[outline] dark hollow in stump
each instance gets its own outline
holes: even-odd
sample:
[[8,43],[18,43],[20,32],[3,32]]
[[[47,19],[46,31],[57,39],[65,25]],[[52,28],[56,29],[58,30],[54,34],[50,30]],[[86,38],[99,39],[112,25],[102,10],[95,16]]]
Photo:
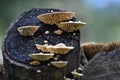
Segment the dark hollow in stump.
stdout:
[[[4,66],[7,78],[7,80],[65,80],[64,77],[73,78],[71,74],[71,72],[79,67],[80,59],[79,60],[80,52],[80,46],[79,48],[80,42],[80,31],[76,31],[68,33],[69,32],[62,31],[64,32],[60,35],[57,35],[53,33],[54,31],[59,29],[56,25],[52,25],[46,24],[41,21],[37,18],[38,15],[46,13],[50,13],[51,10],[53,11],[51,12],[61,12],[65,10],[54,9],[46,9],[34,8],[21,14],[21,16],[16,19],[11,25],[5,36],[4,42],[3,43],[2,50],[4,62]],[[50,44],[54,45],[59,43],[63,43],[68,46],[72,46],[75,48],[72,50],[67,54],[63,55],[59,55],[58,60],[61,61],[68,61],[68,63],[66,67],[64,68],[60,68],[60,69],[53,66],[48,66],[48,65],[53,59],[48,60],[50,61],[41,61],[40,65],[34,66],[29,63],[34,60],[27,56],[32,53],[36,53],[43,52],[36,49],[35,44],[39,44],[44,45],[44,40],[48,40],[48,44]],[[18,27],[23,26],[28,26],[26,25],[40,26],[39,30],[32,36],[27,37],[23,36],[21,36],[17,30]],[[74,21],[76,20],[74,17],[70,20]],[[49,31],[49,34],[45,34],[45,31]],[[80,79],[75,79],[78,80]]]
[[120,80],[120,48],[114,50],[113,51],[107,52],[101,52],[94,56],[85,67],[83,71],[83,75],[84,75],[82,78],[82,80]]

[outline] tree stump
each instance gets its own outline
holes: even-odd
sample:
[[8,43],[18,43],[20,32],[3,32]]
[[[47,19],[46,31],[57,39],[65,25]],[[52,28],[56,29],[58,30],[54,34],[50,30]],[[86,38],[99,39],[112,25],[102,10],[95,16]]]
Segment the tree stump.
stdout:
[[113,50],[108,52],[100,52],[95,55],[88,63],[84,68],[83,73],[84,76],[83,76],[81,80],[120,80],[120,48],[117,48]]
[[[8,80],[65,80],[65,77],[73,79],[73,77],[70,73],[79,67],[80,60],[79,56],[80,58],[80,32],[79,30],[71,32],[62,31],[64,32],[60,35],[57,35],[54,33],[53,32],[59,29],[57,25],[53,24],[53,25],[46,24],[37,18],[38,15],[46,13],[57,12],[65,12],[65,10],[53,9],[46,9],[34,8],[21,14],[20,18],[19,16],[15,21],[13,21],[6,34],[5,37],[2,48],[3,57],[4,61],[4,66],[7,79]],[[55,56],[59,56],[57,61],[68,61],[68,63],[66,67],[62,68],[57,68],[50,64],[51,61],[54,61],[54,59],[51,59],[47,61],[42,61],[41,60],[40,65],[31,65],[30,62],[34,61],[28,55],[32,53],[38,53],[43,52],[37,49],[36,50],[35,44],[45,45],[44,44],[44,40],[47,40],[49,45],[54,45],[59,43],[63,43],[68,46],[72,46],[75,48],[69,52],[70,53],[64,55],[60,54],[56,54]],[[27,26],[29,25],[36,26],[40,26],[40,27],[36,33],[34,35],[30,36],[21,36],[18,31],[17,28],[21,26]],[[75,21],[77,20],[73,17],[72,19],[68,20],[69,21]],[[49,31],[49,34],[45,34],[46,31]],[[75,79],[78,80],[79,80],[79,78]]]

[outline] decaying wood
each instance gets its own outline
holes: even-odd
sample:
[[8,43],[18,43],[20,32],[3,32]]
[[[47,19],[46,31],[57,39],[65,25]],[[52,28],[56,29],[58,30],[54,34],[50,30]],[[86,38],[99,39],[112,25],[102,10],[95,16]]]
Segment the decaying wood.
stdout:
[[[69,33],[64,31],[63,32],[61,35],[57,35],[53,32],[59,29],[57,25],[51,25],[43,23],[42,21],[37,18],[38,15],[46,13],[49,13],[50,10],[52,10],[52,12],[65,12],[64,10],[54,9],[43,9],[35,8],[22,14],[16,21],[11,24],[10,28],[9,28],[3,43],[2,50],[4,62],[4,66],[7,79],[5,80],[65,80],[65,76],[67,78],[74,79],[74,78],[71,73],[73,71],[78,68],[79,68],[80,58],[80,45],[79,47],[80,41],[80,32],[79,30],[72,32]],[[48,60],[46,60],[40,61],[39,65],[31,65],[31,61],[32,63],[34,60],[34,58],[32,58],[28,55],[30,54],[37,53],[41,53],[46,54],[46,52],[42,52],[42,51],[37,49],[35,45],[36,44],[45,45],[43,44],[53,45],[60,44],[58,43],[63,43],[67,46],[70,46],[75,47],[66,54],[57,54],[51,53],[55,55]],[[20,35],[17,29],[20,26],[26,26],[29,25],[40,26],[40,27],[34,35],[30,36],[24,36]],[[57,61],[67,61],[67,65],[63,66],[59,68],[55,66],[50,63],[52,61],[56,61],[55,57],[56,59],[57,57]],[[70,21],[76,21],[74,17],[72,17],[71,16]],[[79,78],[76,78],[76,80],[79,80]],[[48,53],[49,55],[49,52]]]

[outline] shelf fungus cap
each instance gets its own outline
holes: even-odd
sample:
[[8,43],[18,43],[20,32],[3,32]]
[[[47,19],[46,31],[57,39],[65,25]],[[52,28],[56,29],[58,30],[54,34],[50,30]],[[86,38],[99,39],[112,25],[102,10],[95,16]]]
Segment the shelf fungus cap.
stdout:
[[76,78],[83,76],[84,75],[75,71],[71,72],[71,73],[75,79]]
[[68,22],[62,22],[55,24],[62,30],[68,32],[72,32],[78,30],[79,30],[83,27],[85,27],[83,26],[87,23],[79,21],[76,22],[70,21]]
[[90,59],[95,55],[100,52],[104,50],[100,50],[104,47],[103,46],[107,45],[106,44],[101,42],[97,43],[93,42],[85,42],[87,43],[82,43],[81,46],[83,48],[84,52],[88,59]]
[[37,49],[43,51],[44,52],[48,52],[56,54],[66,54],[73,49],[74,49],[74,47],[68,46],[64,45],[66,44],[60,43],[58,44],[54,45],[56,46],[48,45],[37,45],[39,44],[36,45]]
[[68,61],[51,61],[51,64],[56,67],[59,68],[64,68],[68,63]]
[[20,26],[22,27],[18,27],[17,30],[19,31],[20,35],[25,36],[30,36],[34,35],[37,30],[38,30],[39,26]]
[[48,52],[47,49],[48,44],[47,46],[47,44],[43,45],[35,44],[35,45],[37,49],[42,51],[43,52]]
[[49,54],[37,53],[32,53],[34,54],[29,54],[29,58],[30,57],[35,60],[43,61],[47,61],[48,60],[54,56],[54,54]]
[[74,12],[53,12],[51,13],[47,13],[38,15],[37,18],[41,20],[43,22],[47,24],[51,24],[52,25],[58,23],[62,21],[64,21],[72,19],[75,14]]

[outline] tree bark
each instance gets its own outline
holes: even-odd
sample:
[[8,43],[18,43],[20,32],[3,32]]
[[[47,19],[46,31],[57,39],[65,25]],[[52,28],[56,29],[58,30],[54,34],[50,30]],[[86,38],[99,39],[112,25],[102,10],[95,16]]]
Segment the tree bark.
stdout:
[[[80,54],[80,33],[81,32],[77,31],[71,33],[63,32],[63,34],[59,36],[52,33],[59,28],[55,25],[51,25],[45,24],[37,19],[36,16],[38,16],[40,14],[46,13],[51,10],[55,11],[56,12],[64,11],[65,10],[51,9],[44,9],[34,8],[24,13],[12,23],[5,37],[2,48],[3,58],[5,71],[7,79],[8,80],[65,80],[64,77],[67,77],[73,79],[73,77],[71,74],[71,72],[79,67],[80,59],[79,60]],[[52,59],[48,61],[42,61],[40,65],[34,66],[30,65],[30,63],[32,60],[28,55],[32,53],[42,52],[35,48],[35,44],[41,44],[42,46],[44,40],[48,40],[48,44],[50,44],[54,45],[58,43],[63,43],[68,46],[72,46],[75,48],[67,54],[63,55],[59,55],[58,61],[68,61],[68,65],[64,68],[62,68],[60,69],[53,66],[48,66],[49,63],[54,60]],[[40,26],[40,29],[36,32],[34,36],[28,37],[24,37],[19,34],[17,30],[18,27],[21,26],[26,26],[29,25],[36,25]],[[50,30],[50,34],[48,35],[44,34],[45,30],[46,31]],[[70,20],[73,20],[74,22],[75,18],[74,18]],[[75,80],[79,80],[79,77],[78,79]],[[75,35],[72,34],[74,33]]]

